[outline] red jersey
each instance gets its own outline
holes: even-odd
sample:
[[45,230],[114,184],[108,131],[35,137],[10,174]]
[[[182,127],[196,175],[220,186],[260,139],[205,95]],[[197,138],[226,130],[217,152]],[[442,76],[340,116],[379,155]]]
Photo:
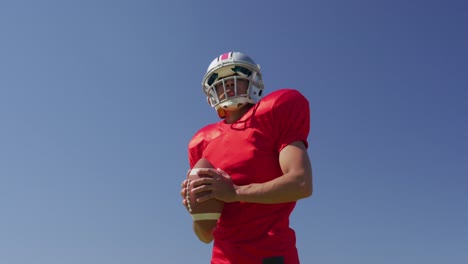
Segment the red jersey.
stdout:
[[[217,123],[209,125],[201,129],[194,135],[189,144],[189,160],[191,168],[202,157],[206,158],[216,167],[222,169],[231,176],[235,185],[243,185],[266,182],[283,175],[279,162],[279,154],[284,147],[295,141],[302,141],[308,146],[307,139],[310,127],[310,115],[309,104],[306,98],[297,91],[290,89],[282,89],[271,93],[263,98],[256,104],[240,119],[236,123],[226,124],[223,120]],[[226,203],[214,234],[214,240],[212,258],[212,263],[219,264],[229,263],[254,264],[261,264],[262,260],[269,257],[280,256],[284,258],[284,263],[293,264],[299,263],[298,255],[295,243],[295,233],[289,226],[289,217],[296,204],[295,202],[276,204],[264,204],[240,202]]]

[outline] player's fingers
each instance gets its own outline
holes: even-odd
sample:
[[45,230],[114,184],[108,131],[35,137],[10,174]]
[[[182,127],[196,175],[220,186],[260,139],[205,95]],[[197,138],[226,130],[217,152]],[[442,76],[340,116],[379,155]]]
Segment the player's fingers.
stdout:
[[210,199],[214,198],[214,197],[213,193],[209,193],[207,194],[197,198],[197,202],[199,203],[210,200]]
[[213,184],[214,180],[213,178],[204,177],[202,178],[201,178],[191,181],[190,185],[191,188],[195,188],[204,185],[209,185]]
[[181,187],[182,189],[186,188],[187,184],[187,180],[183,180],[182,185],[181,183]]
[[230,179],[230,175],[225,172],[225,171],[220,168],[217,168],[216,170],[218,175],[220,175],[226,178]]
[[212,185],[208,185],[202,184],[204,185],[200,185],[192,189],[191,188],[191,193],[195,194],[203,192],[208,192],[206,191],[212,192],[214,190],[214,186]]

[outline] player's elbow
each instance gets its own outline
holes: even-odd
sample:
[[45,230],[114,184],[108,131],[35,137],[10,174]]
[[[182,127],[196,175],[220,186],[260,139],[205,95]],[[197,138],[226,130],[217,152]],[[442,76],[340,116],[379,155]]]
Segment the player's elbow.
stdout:
[[306,185],[301,186],[299,192],[299,199],[303,199],[312,196],[313,192],[313,190],[312,186],[308,186],[308,184],[304,184]]
[[305,171],[303,172],[302,172],[300,177],[298,177],[298,189],[299,199],[307,198],[308,197],[312,196],[313,192],[312,175],[310,172]]
[[313,186],[311,183],[310,186],[305,187],[303,193],[303,198],[306,198],[312,196],[313,192]]

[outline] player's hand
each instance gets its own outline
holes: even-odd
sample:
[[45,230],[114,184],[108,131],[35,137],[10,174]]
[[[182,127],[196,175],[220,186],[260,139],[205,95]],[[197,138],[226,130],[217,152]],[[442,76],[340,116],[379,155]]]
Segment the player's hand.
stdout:
[[193,186],[192,192],[197,193],[208,191],[208,194],[204,195],[196,200],[200,202],[206,201],[210,199],[217,199],[226,202],[233,202],[237,201],[237,195],[236,191],[237,187],[232,181],[231,177],[227,173],[222,170],[218,168],[217,170],[209,169],[200,169],[198,174],[206,176],[196,180],[190,181]]
[[[186,179],[182,181],[180,194],[182,198],[182,203],[187,210],[188,212],[188,205],[186,197],[187,197],[187,184],[188,180]],[[187,173],[187,176],[190,171],[190,169]]]

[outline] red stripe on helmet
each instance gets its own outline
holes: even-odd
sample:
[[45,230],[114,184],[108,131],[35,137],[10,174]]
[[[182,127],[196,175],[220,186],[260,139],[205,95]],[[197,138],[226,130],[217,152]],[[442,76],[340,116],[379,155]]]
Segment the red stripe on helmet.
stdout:
[[229,58],[230,53],[225,53],[221,55],[221,60],[224,60]]

